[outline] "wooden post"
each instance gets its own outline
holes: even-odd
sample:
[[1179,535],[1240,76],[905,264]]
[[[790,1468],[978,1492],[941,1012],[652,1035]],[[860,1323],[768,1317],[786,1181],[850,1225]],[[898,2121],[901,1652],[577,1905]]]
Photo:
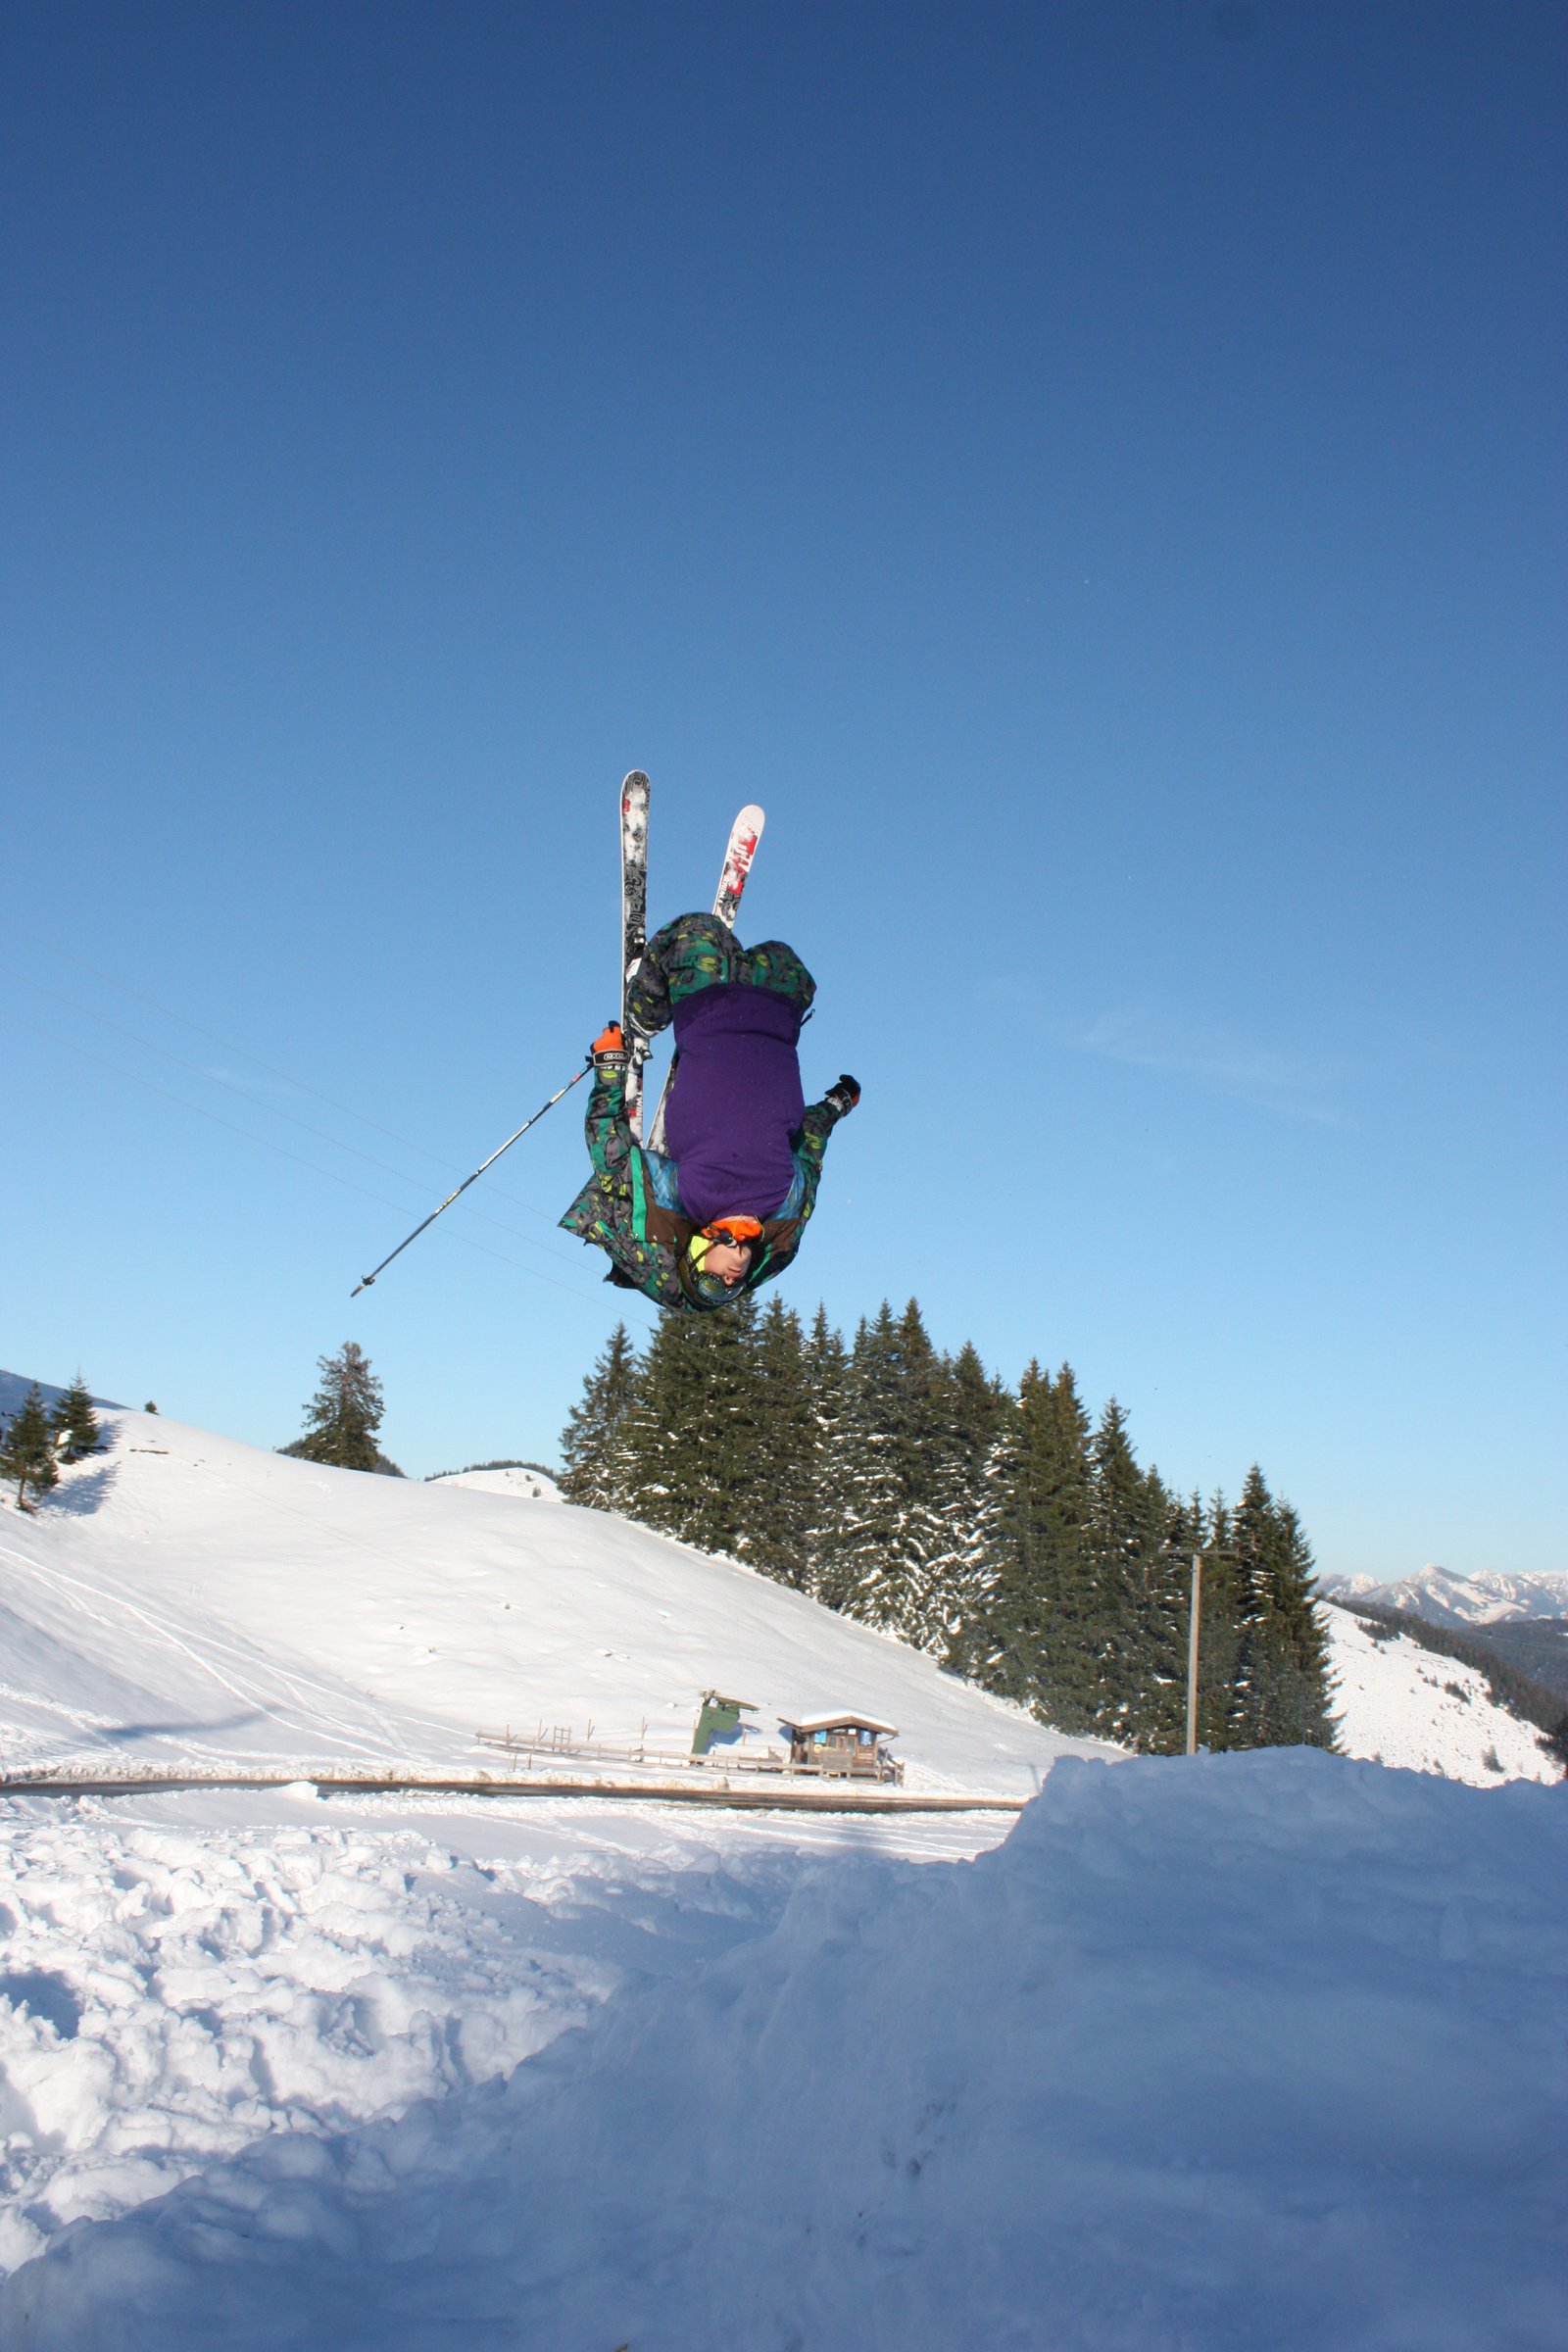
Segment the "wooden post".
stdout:
[[1195,1550],[1192,1561],[1192,1575],[1187,1709],[1186,1752],[1189,1756],[1196,1754],[1200,1643],[1201,1553]]

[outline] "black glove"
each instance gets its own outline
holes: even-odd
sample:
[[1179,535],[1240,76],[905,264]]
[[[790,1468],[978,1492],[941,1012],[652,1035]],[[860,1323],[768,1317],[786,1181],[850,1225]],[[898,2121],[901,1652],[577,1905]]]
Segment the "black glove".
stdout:
[[619,1023],[612,1022],[593,1043],[590,1054],[595,1069],[612,1072],[625,1070],[630,1059]]
[[841,1075],[834,1086],[827,1091],[824,1100],[840,1118],[855,1108],[860,1098],[860,1089],[858,1080],[846,1073]]

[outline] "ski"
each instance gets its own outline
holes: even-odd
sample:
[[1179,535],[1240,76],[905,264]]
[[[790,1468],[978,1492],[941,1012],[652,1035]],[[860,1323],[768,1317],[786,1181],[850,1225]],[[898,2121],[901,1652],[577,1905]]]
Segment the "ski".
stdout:
[[757,805],[749,805],[739,812],[732,826],[712,908],[713,915],[733,930],[735,917],[765,820],[764,810]]
[[628,1050],[625,1083],[626,1109],[632,1137],[641,1140],[642,1068],[649,1048],[630,1020],[629,994],[646,946],[648,838],[650,782],[643,771],[630,771],[622,782],[620,808],[622,949],[622,1026]]
[[[732,930],[759,842],[765,823],[765,813],[760,806],[748,805],[738,813],[732,825],[712,906],[712,914]],[[649,1150],[663,1152],[665,1113],[679,1055],[673,1056],[661,1092],[649,1137]]]

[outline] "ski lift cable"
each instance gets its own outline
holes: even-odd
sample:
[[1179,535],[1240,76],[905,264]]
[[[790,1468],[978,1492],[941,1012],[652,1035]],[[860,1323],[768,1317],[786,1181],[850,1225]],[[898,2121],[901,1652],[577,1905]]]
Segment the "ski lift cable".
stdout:
[[[9,1007],[0,1004],[0,1015],[22,1028],[153,1093],[249,1142],[256,1144],[364,1198],[396,1209],[404,1206],[337,1172],[329,1170],[277,1143],[238,1125],[114,1061],[21,1016]],[[501,1251],[459,1228],[452,1228],[452,1237],[469,1248],[585,1302],[600,1303],[593,1294],[585,1293]]]
[[[35,980],[7,962],[0,961],[0,970],[32,989],[206,1082],[222,1085],[270,1116],[280,1119],[410,1186],[423,1190],[422,1181],[250,1092],[235,1080],[205,1069],[71,998]],[[546,1244],[470,1204],[468,1212],[526,1246],[550,1253]]]
[[[154,1011],[246,1060],[272,1077],[295,1088],[448,1171],[451,1160],[344,1103],[315,1086],[170,1007],[21,924],[11,923],[11,930],[83,972],[119,990]],[[498,1196],[554,1225],[554,1213],[497,1188]]]

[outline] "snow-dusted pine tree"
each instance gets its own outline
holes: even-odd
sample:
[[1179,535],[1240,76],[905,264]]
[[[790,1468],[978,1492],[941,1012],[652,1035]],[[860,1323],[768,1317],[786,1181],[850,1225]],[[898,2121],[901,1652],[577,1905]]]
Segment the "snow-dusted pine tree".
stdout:
[[362,1348],[351,1340],[334,1355],[318,1359],[322,1382],[307,1409],[307,1429],[285,1450],[291,1455],[321,1464],[364,1471],[375,1471],[382,1459],[375,1439],[384,1411],[382,1391]]
[[739,1555],[767,1575],[801,1590],[808,1583],[813,1463],[816,1440],[808,1376],[808,1348],[797,1313],[774,1296],[757,1318],[752,1337],[755,1378],[760,1381],[763,1415],[750,1451],[744,1526],[737,1547]]
[[50,1418],[61,1459],[74,1462],[94,1450],[101,1439],[101,1428],[94,1411],[92,1398],[79,1369],[74,1381],[61,1396]]
[[828,1606],[842,1610],[851,1592],[847,1575],[841,1576],[840,1565],[854,1479],[854,1463],[849,1422],[849,1378],[847,1353],[840,1334],[828,1323],[824,1306],[818,1305],[806,1346],[805,1360],[812,1440],[808,1522],[806,1527],[808,1590]]
[[934,1384],[936,1425],[930,1499],[934,1548],[925,1570],[912,1639],[948,1662],[968,1654],[967,1632],[981,1626],[996,1566],[987,1555],[995,1499],[988,1474],[999,1426],[1012,1404],[1007,1390],[988,1375],[973,1345],[966,1341],[956,1355],[941,1359]]
[[1174,1511],[1159,1480],[1140,1470],[1127,1432],[1126,1413],[1113,1397],[1104,1407],[1090,1446],[1091,1486],[1090,1545],[1097,1600],[1093,1655],[1095,1727],[1108,1738],[1137,1745],[1145,1725],[1147,1688],[1154,1676],[1154,1629],[1148,1604],[1152,1577],[1159,1590],[1156,1562]]
[[618,1324],[584,1381],[582,1398],[570,1410],[562,1441],[564,1468],[561,1493],[571,1502],[606,1511],[622,1509],[625,1498],[624,1420],[637,1387],[638,1363],[624,1324]]
[[1091,1488],[1088,1422],[1070,1366],[1064,1364],[1054,1380],[1032,1361],[1020,1383],[1016,1483],[1010,1537],[1002,1554],[993,1599],[993,1642],[987,1675],[992,1687],[1034,1709],[1043,1719],[1065,1731],[1086,1732],[1096,1724],[1104,1630],[1090,1543]]
[[59,1475],[54,1438],[38,1385],[34,1382],[0,1437],[0,1478],[16,1481],[18,1508],[28,1510],[27,1492],[29,1486],[37,1494],[48,1493],[58,1485]]
[[846,1433],[849,1461],[844,1522],[834,1560],[845,1612],[915,1640],[919,1639],[931,1592],[931,1565],[940,1546],[933,1495],[936,1443],[938,1360],[913,1299],[897,1321],[885,1300],[873,1322],[859,1326],[848,1368]]
[[702,1316],[664,1314],[655,1329],[623,1425],[626,1461],[626,1507],[630,1516],[708,1550],[734,1553],[750,1524],[749,1491],[756,1479],[756,1453],[766,1442],[766,1402],[754,1346],[755,1300],[745,1294],[732,1306]]
[[1227,1725],[1230,1745],[1306,1744],[1333,1747],[1334,1733],[1328,1690],[1328,1646],[1313,1604],[1313,1558],[1295,1510],[1273,1498],[1261,1470],[1255,1463],[1249,1472],[1230,1529],[1238,1602],[1238,1652]]

